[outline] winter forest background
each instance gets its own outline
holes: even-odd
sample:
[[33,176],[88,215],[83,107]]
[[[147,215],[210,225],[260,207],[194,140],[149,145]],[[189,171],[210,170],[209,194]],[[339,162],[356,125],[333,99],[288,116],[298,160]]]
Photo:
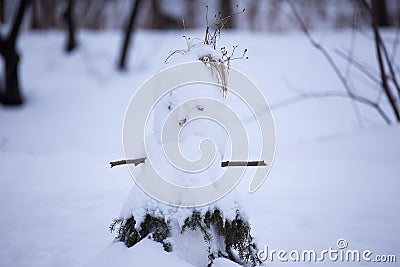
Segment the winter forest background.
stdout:
[[[244,178],[238,188],[243,208],[247,215],[259,248],[298,250],[313,249],[317,251],[335,247],[337,239],[346,238],[349,249],[370,250],[376,255],[396,255],[399,261],[399,219],[400,127],[400,57],[400,1],[392,0],[306,0],[290,1],[268,0],[221,0],[215,1],[187,0],[0,0],[0,266],[203,266],[192,252],[198,248],[194,242],[182,243],[180,252],[165,252],[161,244],[144,240],[130,249],[122,243],[112,243],[115,235],[108,230],[112,220],[118,216],[135,184],[125,167],[109,169],[108,161],[123,158],[121,139],[123,121],[127,105],[136,89],[153,74],[171,65],[163,63],[173,50],[186,48],[185,36],[203,39],[207,13],[210,25],[216,14],[226,15],[237,13],[221,32],[220,46],[246,48],[249,60],[234,60],[231,65],[252,79],[260,88],[271,106],[276,126],[276,156],[271,172],[260,190],[250,195],[246,190],[250,180]],[[299,266],[322,265],[376,266],[376,262],[356,262],[292,263]],[[214,266],[238,266],[222,257],[214,262]],[[285,264],[276,260],[264,262],[268,267]],[[390,266],[396,263],[379,263]]]

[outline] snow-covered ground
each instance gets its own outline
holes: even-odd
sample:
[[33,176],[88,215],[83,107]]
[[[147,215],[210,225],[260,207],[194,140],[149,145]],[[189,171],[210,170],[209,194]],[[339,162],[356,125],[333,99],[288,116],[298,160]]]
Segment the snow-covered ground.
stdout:
[[[164,67],[164,60],[172,50],[186,48],[181,32],[141,32],[134,38],[134,47],[130,55],[129,72],[119,73],[114,69],[121,36],[115,32],[82,32],[79,37],[81,47],[69,56],[62,51],[64,34],[57,32],[24,33],[19,43],[22,54],[21,77],[26,103],[21,109],[0,108],[0,266],[79,266],[87,264],[91,266],[191,266],[178,255],[164,252],[161,245],[145,240],[133,248],[127,249],[121,243],[110,244],[114,236],[108,232],[108,226],[118,214],[134,183],[125,167],[109,169],[108,161],[122,158],[122,124],[126,108],[132,95],[142,82]],[[347,240],[349,249],[370,250],[377,254],[395,254],[400,252],[399,212],[400,129],[398,125],[386,126],[376,112],[365,106],[357,105],[362,121],[358,120],[352,102],[342,98],[325,98],[309,100],[274,110],[277,139],[276,158],[270,174],[260,190],[251,195],[242,190],[242,203],[249,218],[260,249],[267,245],[270,250],[314,249],[318,252],[335,246],[339,237]],[[313,49],[301,33],[269,34],[233,32],[223,34],[221,41],[229,47],[236,44],[249,50],[249,61],[234,61],[233,65],[256,82],[272,105],[296,94],[295,90],[315,91],[328,90],[343,90],[333,72],[318,51]],[[352,37],[350,31],[334,32],[315,32],[316,37],[331,51],[335,48],[348,49]],[[369,33],[357,35],[354,53],[367,66],[376,67],[373,43]],[[360,91],[368,96],[376,93],[360,74],[353,70],[351,79]],[[235,266],[229,261],[218,259],[215,266]],[[388,30],[384,35],[389,39],[394,36],[394,32]],[[188,33],[195,37],[202,37],[201,31]],[[280,261],[266,262],[269,266],[281,265]],[[342,68],[346,68],[345,62],[336,58]],[[248,186],[249,181],[243,180],[243,188]],[[366,264],[362,263],[347,263],[352,266]],[[308,263],[295,263],[300,267]]]

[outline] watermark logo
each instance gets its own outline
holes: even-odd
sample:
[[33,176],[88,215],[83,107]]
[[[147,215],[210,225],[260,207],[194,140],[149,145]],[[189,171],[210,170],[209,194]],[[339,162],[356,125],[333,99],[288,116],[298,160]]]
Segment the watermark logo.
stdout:
[[[138,185],[148,194],[159,201],[171,205],[183,207],[192,207],[205,205],[214,202],[227,194],[236,186],[243,176],[247,166],[257,166],[249,186],[249,192],[253,193],[261,186],[268,174],[273,161],[275,150],[275,130],[273,118],[270,109],[264,96],[255,84],[247,77],[232,67],[229,71],[228,94],[233,94],[246,104],[258,126],[261,134],[259,159],[267,164],[259,164],[243,166],[242,162],[249,162],[249,142],[245,123],[233,108],[216,99],[204,98],[195,98],[179,105],[170,112],[163,125],[160,125],[162,145],[164,155],[172,166],[180,171],[193,173],[202,172],[214,162],[217,146],[211,139],[203,139],[199,145],[201,156],[198,160],[189,160],[182,155],[178,142],[180,134],[185,125],[194,120],[212,120],[225,129],[231,144],[230,161],[224,163],[229,167],[224,169],[223,173],[209,184],[195,187],[177,185],[172,183],[157,172],[146,150],[145,140],[146,134],[145,127],[149,120],[149,116],[158,101],[164,96],[178,87],[182,88],[191,84],[208,84],[220,87],[218,79],[206,65],[199,61],[172,66],[154,75],[138,89],[131,100],[125,116],[123,132],[123,142],[125,158],[130,159],[146,158],[145,167],[141,169],[146,175],[139,174],[135,165],[129,165],[130,173]],[[184,121],[177,123],[174,118],[182,105],[191,105],[200,101],[202,106],[187,113]]]
[[343,238],[339,238],[337,241],[337,243],[336,243],[338,248],[340,249],[344,249],[348,247],[348,245],[347,240]]
[[268,261],[272,262],[276,261],[281,262],[324,262],[328,261],[335,262],[355,262],[392,263],[396,262],[396,255],[389,255],[375,254],[369,249],[362,250],[354,249],[349,249],[347,239],[341,238],[336,241],[336,247],[330,247],[321,251],[311,250],[301,250],[303,251],[295,250],[279,250],[271,249],[267,246],[257,252],[257,256],[262,262]]

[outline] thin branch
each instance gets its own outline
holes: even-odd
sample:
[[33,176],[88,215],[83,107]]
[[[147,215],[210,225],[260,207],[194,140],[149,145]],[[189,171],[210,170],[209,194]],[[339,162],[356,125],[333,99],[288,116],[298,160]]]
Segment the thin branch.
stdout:
[[[355,45],[356,36],[356,27],[358,19],[359,13],[359,9],[357,3],[355,3],[355,12],[353,21],[351,39],[350,50],[349,54],[352,59]],[[353,105],[356,115],[358,121],[361,128],[363,128],[363,123],[359,108],[358,107],[356,103],[353,104]],[[350,60],[345,71],[345,77],[347,81],[348,79],[350,84],[351,82],[349,79],[353,65],[352,62],[354,60]]]
[[291,91],[296,94],[301,94],[306,93],[306,91],[301,89],[302,88],[299,88],[294,85],[284,76],[282,76],[282,79],[287,88]]
[[[381,85],[387,97],[392,109],[397,121],[400,121],[400,112],[395,99],[389,86],[387,82],[385,66],[383,60],[382,51],[385,54],[386,49],[384,45],[380,36],[376,19],[376,16],[374,12],[367,2],[366,0],[362,0],[363,5],[367,8],[372,18],[372,26],[374,34],[375,41],[375,45],[376,53],[379,65],[381,77]],[[389,71],[393,67],[390,63],[390,58],[384,55],[387,61],[387,65],[389,66]],[[398,91],[400,95],[400,89],[397,84]],[[392,81],[396,84],[395,80]]]
[[384,56],[390,71],[391,79],[393,82],[396,88],[398,95],[399,99],[400,97],[400,88],[399,83],[397,80],[395,72],[389,55],[387,51],[387,49],[380,36],[379,31],[378,33],[378,38],[380,41],[380,45],[382,49]]
[[352,29],[351,34],[351,40],[349,52],[349,58],[347,66],[346,65],[345,77],[348,79],[350,75],[352,67],[353,67],[353,55],[356,37],[356,27],[358,19],[359,11],[358,5],[355,1],[355,9],[353,17]]
[[396,54],[397,56],[397,51],[399,46],[400,28],[398,27],[396,27],[395,35],[395,39],[392,45],[392,49],[391,54],[392,54],[391,58],[390,63],[394,65],[395,64]]
[[[360,96],[353,93],[349,84],[344,76],[326,49],[320,44],[316,41],[310,33],[306,25],[300,16],[296,8],[291,0],[288,1],[288,2],[296,19],[299,23],[302,30],[311,44],[323,55],[339,79],[346,91],[346,94],[341,94],[338,92],[334,92],[312,93],[307,93],[288,100],[296,102],[305,98],[316,97],[318,98],[331,96],[344,97],[346,96],[356,101],[367,105],[376,109],[381,116],[387,124],[392,123],[390,119],[378,104],[366,98]],[[279,103],[279,106],[282,106],[282,103]]]
[[[374,37],[379,43],[383,52],[386,61],[393,79],[396,79],[394,72],[393,65],[394,56],[390,57],[385,44],[382,38],[378,29],[378,25],[376,25],[375,16],[374,10],[373,10],[365,0],[362,1],[362,2],[369,12],[373,20]],[[393,43],[392,52],[397,50],[399,37],[398,35],[399,31],[397,28],[396,31],[395,37]],[[400,89],[397,81],[395,80],[396,88],[400,93]]]
[[349,62],[353,65],[362,73],[368,78],[375,83],[379,85],[381,84],[381,82],[377,76],[376,78],[376,74],[373,73],[365,67],[365,64],[360,63],[354,56],[346,54],[346,53],[336,48],[335,53],[344,59]]
[[[372,18],[373,23],[372,24],[372,28],[373,26],[375,40],[378,46],[380,47],[379,50],[381,50],[385,59],[390,72],[391,78],[396,88],[399,97],[400,99],[400,87],[398,82],[396,76],[391,59],[387,50],[385,43],[384,43],[382,38],[378,29],[378,26],[376,22],[376,16],[374,12],[367,2],[364,0],[362,2],[369,12]],[[399,118],[396,113],[397,120],[400,121],[400,118]],[[400,113],[398,109],[400,108],[396,107],[397,109],[397,113]],[[396,43],[396,39],[395,39],[394,43]],[[398,38],[397,36],[395,37]],[[396,34],[397,35],[397,31]]]
[[271,105],[271,110],[276,110],[283,107],[300,102],[305,100],[321,98],[335,97],[351,99],[358,102],[374,108],[387,124],[390,124],[390,119],[378,104],[368,99],[361,96],[356,95],[352,93],[350,95],[346,92],[334,91],[324,91],[320,92],[314,92],[304,93],[287,99]]
[[307,27],[302,19],[299,14],[292,1],[289,1],[290,4],[294,15],[296,19],[300,24],[302,31],[303,31],[310,42],[318,51],[320,51],[334,71],[335,73],[338,77],[343,85],[345,89],[348,93],[351,93],[351,89],[346,79],[342,74],[340,70],[330,55],[324,47],[316,41],[310,33]]

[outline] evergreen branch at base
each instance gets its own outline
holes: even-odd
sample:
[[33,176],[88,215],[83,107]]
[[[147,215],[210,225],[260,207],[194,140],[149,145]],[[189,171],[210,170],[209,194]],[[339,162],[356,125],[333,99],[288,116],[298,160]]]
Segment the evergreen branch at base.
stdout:
[[118,218],[113,221],[109,228],[111,233],[116,232],[115,240],[122,242],[129,248],[135,245],[146,237],[148,237],[154,241],[162,244],[166,252],[171,252],[174,250],[173,241],[180,240],[185,232],[189,231],[201,233],[203,240],[208,246],[208,266],[212,266],[215,258],[225,258],[244,267],[254,267],[262,263],[257,254],[258,249],[251,232],[251,227],[249,222],[245,219],[240,211],[236,209],[236,217],[228,219],[224,216],[222,211],[217,208],[213,208],[204,213],[193,209],[192,214],[187,216],[182,226],[179,225],[166,218],[162,213],[157,216],[148,212],[139,222],[133,215],[128,218]]
[[[225,167],[244,166],[265,166],[269,165],[267,164],[263,161],[223,161],[225,162],[221,162],[221,167]],[[115,161],[112,161],[109,163],[111,167],[128,164],[134,164],[136,167],[138,164],[145,163],[145,158],[142,158],[138,159],[131,159]]]
[[115,166],[129,164],[134,164],[136,167],[138,164],[145,163],[145,158],[142,158],[138,159],[131,159],[115,161],[112,161],[109,163],[112,169]]

